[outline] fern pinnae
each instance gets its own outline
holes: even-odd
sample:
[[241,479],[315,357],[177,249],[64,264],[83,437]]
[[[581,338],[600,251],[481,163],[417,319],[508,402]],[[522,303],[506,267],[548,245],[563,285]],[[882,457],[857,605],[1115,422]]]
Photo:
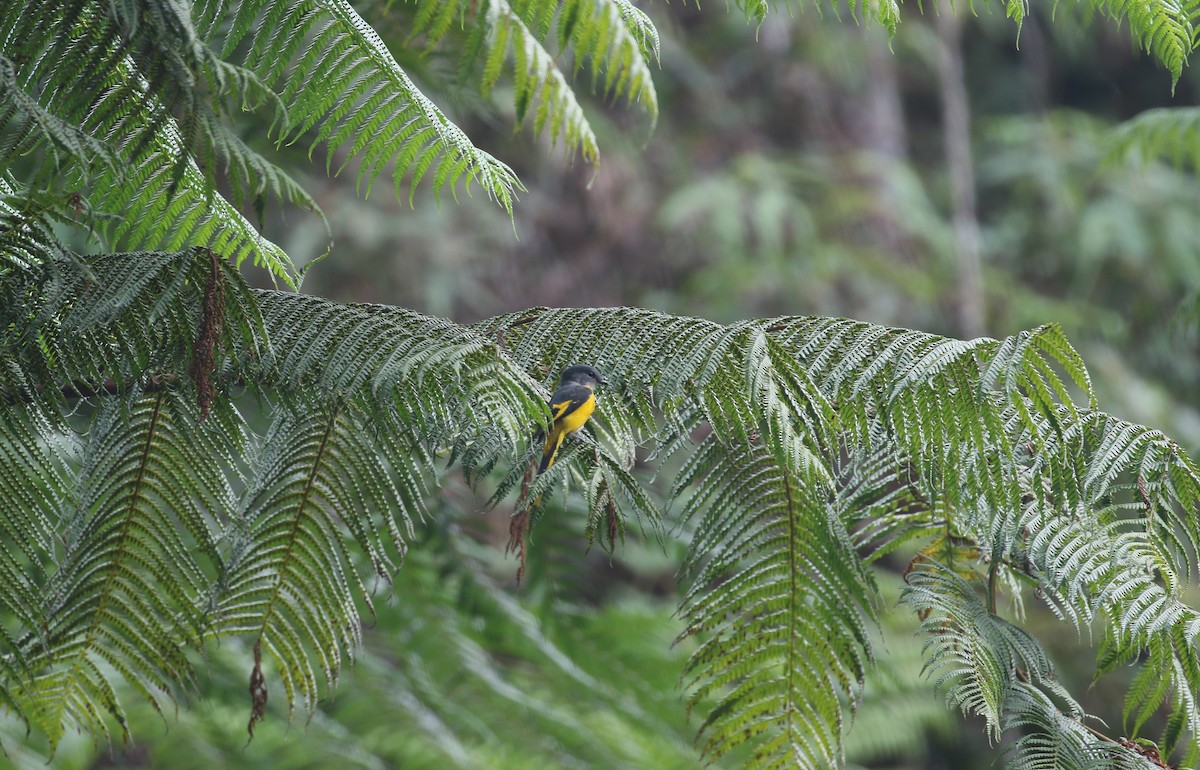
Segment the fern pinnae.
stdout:
[[[0,443],[0,530],[7,547],[0,549],[0,603],[20,630],[0,626],[0,700],[28,723],[29,718],[16,696],[16,692],[31,687],[35,672],[26,647],[31,641],[35,648],[47,642],[41,631],[48,626],[43,592],[54,569],[54,520],[59,512],[72,504],[73,475],[69,461],[80,454],[74,443],[60,440],[50,421],[41,411],[9,409],[0,400],[0,416],[4,421],[6,436]],[[12,634],[29,634],[24,644]]]
[[[279,192],[307,206],[307,196],[279,170],[244,145],[219,119],[224,98],[232,86],[254,95],[254,104],[271,101],[269,91],[261,86],[252,73],[215,57],[199,39],[187,13],[175,7],[144,7],[143,3],[100,9],[86,2],[73,2],[55,10],[70,35],[53,36],[38,66],[68,57],[88,59],[68,85],[46,91],[47,107],[64,111],[84,133],[103,146],[114,161],[103,165],[76,162],[61,171],[69,186],[90,190],[96,208],[120,219],[125,224],[103,228],[114,244],[129,243],[174,248],[206,238],[221,249],[236,244],[237,260],[253,255],[281,275],[287,275],[287,259],[267,245],[249,225],[238,233],[238,212],[200,191],[208,188],[214,165],[224,159],[238,189],[252,188],[256,182],[238,172],[240,168],[262,173]],[[77,101],[62,96],[68,92],[93,94],[85,111],[74,106]],[[191,192],[190,205],[171,200],[173,192],[183,182]],[[213,209],[223,216],[228,234],[216,235]],[[48,7],[27,14],[32,21],[42,17]],[[51,83],[63,75],[50,73]],[[168,116],[179,112],[177,123]],[[46,40],[36,34],[30,40]]]
[[[438,141],[438,152],[441,164],[463,161],[470,178],[479,182],[487,194],[511,213],[513,195],[518,185],[510,169],[487,153],[477,149],[460,129],[448,120],[434,104],[421,93],[397,64],[376,32],[346,3],[339,0],[323,0],[316,5],[327,11],[340,24],[353,31],[358,37],[347,42],[360,48],[376,68],[375,78],[383,78],[411,101],[394,115],[393,125],[398,126],[410,120],[423,118]],[[303,111],[307,95],[296,94],[292,109]],[[454,185],[459,179],[455,177],[443,179],[443,184]],[[317,132],[322,138],[330,133],[331,129],[322,129]],[[402,144],[391,151],[396,155],[403,149]],[[347,115],[346,120],[359,121]]]
[[0,56],[0,96],[5,97],[0,111],[0,128],[11,133],[0,148],[0,158],[7,161],[28,154],[44,146],[49,150],[55,171],[61,170],[68,162],[86,167],[98,162],[108,166],[116,162],[108,147],[80,127],[63,119],[45,107],[23,89],[18,80],[14,63],[6,56]]
[[[161,697],[173,698],[174,687],[189,682],[193,672],[181,646],[199,644],[205,624],[194,603],[205,581],[195,555],[217,558],[212,531],[226,501],[220,488],[208,488],[214,476],[201,469],[206,463],[216,468],[224,456],[211,436],[187,427],[196,421],[194,408],[179,394],[165,389],[144,398],[134,392],[127,407],[107,403],[93,428],[82,483],[79,513],[67,529],[66,555],[46,590],[47,629],[28,651],[37,674],[28,709],[48,735],[57,736],[72,723],[105,731],[105,715],[115,717],[124,732],[127,728],[108,673],[102,673],[98,665],[110,667],[140,696],[158,710]],[[180,471],[180,460],[195,464],[195,470]]]
[[[268,267],[273,275],[290,282],[294,280],[294,269],[290,260],[279,247],[265,238],[223,197],[206,195],[203,173],[191,158],[180,159],[181,140],[167,124],[163,134],[155,138],[155,148],[131,168],[123,169],[121,177],[103,172],[94,181],[94,195],[103,209],[131,212],[114,224],[105,224],[100,230],[115,245],[150,245],[167,250],[181,249],[204,241],[238,265],[249,257],[256,264]],[[183,164],[182,178],[177,180],[171,175],[178,162]]]
[[[226,632],[253,634],[277,659],[290,710],[302,695],[309,710],[314,709],[319,685],[311,661],[316,655],[328,684],[336,681],[343,655],[352,656],[361,641],[351,584],[367,595],[349,565],[349,557],[336,534],[334,514],[339,508],[338,486],[329,484],[339,471],[330,456],[339,442],[352,444],[356,428],[347,425],[336,409],[298,420],[281,413],[268,436],[268,446],[278,448],[262,458],[255,486],[247,490],[239,527],[242,544],[235,544],[227,593],[219,599]],[[263,716],[263,704],[253,704],[251,725]]]
[[535,135],[541,132],[548,120],[552,124],[551,139],[555,141],[559,138],[559,127],[566,126],[563,130],[566,148],[569,154],[579,147],[585,160],[595,164],[598,160],[598,148],[595,137],[583,111],[563,74],[537,36],[527,28],[524,21],[505,0],[488,0],[484,24],[490,28],[505,28],[504,34],[496,36],[493,46],[502,42],[510,43],[513,61],[516,113],[518,122],[525,120],[531,106],[536,105],[533,129]]
[[[844,590],[840,570],[824,571],[834,563],[823,560],[815,551],[834,546],[819,523],[819,486],[788,483],[763,449],[738,449],[714,466],[702,484],[705,491],[687,501],[687,510],[706,509],[688,560],[710,559],[683,599],[680,610],[691,620],[685,634],[703,633],[706,638],[687,666],[691,704],[727,683],[742,682],[723,692],[718,705],[703,726],[706,756],[717,758],[735,744],[734,733],[772,731],[755,766],[772,766],[773,759],[786,754],[814,763],[834,761],[840,751],[841,709],[832,683],[851,688],[861,677],[863,632],[857,613],[868,610],[853,602],[835,609],[821,602],[822,589],[813,582],[831,578]],[[759,678],[779,664],[789,687],[768,696]],[[781,629],[773,625],[779,607],[801,600],[816,600],[820,610],[794,608],[780,615]],[[810,647],[798,657],[796,638],[828,638],[818,654]],[[709,594],[702,587],[744,562],[750,562]],[[727,451],[720,442],[710,437],[701,448],[715,460]],[[760,637],[756,652],[738,640],[750,632]],[[729,529],[731,506],[742,516],[739,528]],[[788,631],[787,623],[803,623],[807,632]],[[802,521],[816,526],[798,537]],[[729,465],[739,466],[743,472],[729,472]],[[815,537],[822,545],[810,545]]]
[[1110,131],[1107,142],[1106,160],[1111,163],[1124,159],[1145,164],[1155,160],[1167,161],[1177,168],[1200,169],[1200,149],[1192,139],[1200,128],[1200,108],[1180,106],[1147,110],[1121,123]]
[[[513,445],[523,442],[533,414],[541,414],[545,403],[534,393],[530,379],[510,364],[495,361],[492,344],[476,333],[440,319],[381,306],[341,306],[321,300],[271,292],[259,294],[268,323],[285,352],[274,365],[295,383],[304,382],[317,386],[330,399],[350,395],[373,402],[381,397],[387,403],[390,392],[401,398],[408,392],[405,383],[439,388],[444,395],[435,409],[453,408],[463,430],[493,426],[500,427]],[[316,316],[328,320],[318,328],[298,321]],[[411,391],[430,392],[422,388]]]

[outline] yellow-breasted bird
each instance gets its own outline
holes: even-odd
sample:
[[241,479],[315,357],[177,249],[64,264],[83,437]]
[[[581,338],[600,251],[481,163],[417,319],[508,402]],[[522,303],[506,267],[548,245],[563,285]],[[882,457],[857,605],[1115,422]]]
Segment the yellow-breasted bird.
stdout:
[[595,386],[607,383],[596,369],[587,365],[572,365],[562,372],[558,388],[554,391],[549,403],[554,423],[545,438],[542,458],[538,470],[538,475],[547,470],[554,462],[565,436],[583,427],[595,409]]

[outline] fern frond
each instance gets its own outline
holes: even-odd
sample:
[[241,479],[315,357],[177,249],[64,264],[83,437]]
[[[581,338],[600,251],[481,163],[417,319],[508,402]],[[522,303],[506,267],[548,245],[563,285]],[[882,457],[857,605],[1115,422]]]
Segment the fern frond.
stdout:
[[1196,43],[1196,31],[1193,24],[1198,9],[1194,0],[1152,0],[1148,2],[1133,2],[1129,0],[1096,0],[1096,6],[1103,12],[1120,21],[1126,21],[1135,40],[1148,53],[1152,54],[1172,74],[1172,87],[1177,83]]
[[429,47],[440,43],[451,29],[453,19],[463,19],[467,27],[465,46],[468,55],[461,66],[462,71],[480,71],[482,92],[489,93],[504,72],[506,60],[511,63],[517,121],[523,121],[531,115],[534,134],[547,130],[552,141],[563,140],[568,155],[579,150],[586,161],[598,163],[598,149],[594,133],[567,77],[556,59],[572,57],[574,74],[586,67],[590,70],[594,87],[601,87],[606,95],[640,102],[654,121],[657,117],[657,97],[648,64],[651,56],[658,58],[659,36],[646,14],[626,0],[572,0],[568,2],[487,0],[481,3],[459,1],[455,3],[418,3],[414,34],[425,34]]
[[238,347],[256,349],[264,343],[265,332],[253,295],[233,267],[216,258],[206,249],[194,249],[175,253],[143,252],[37,264],[6,276],[6,285],[13,285],[15,302],[8,308],[13,322],[21,324],[22,335],[14,341],[14,354],[31,381],[14,392],[54,405],[68,392],[78,388],[103,390],[107,381],[119,390],[156,377],[176,385],[191,378],[187,371],[202,324],[203,291],[213,281],[224,287],[225,306],[220,313],[231,320],[221,325],[222,337],[216,344],[216,367],[222,363],[221,351],[230,355]]
[[823,767],[840,762],[844,704],[861,686],[871,651],[867,624],[872,616],[873,590],[848,542],[835,508],[831,511],[820,475],[794,476],[772,461],[773,455],[761,447],[724,447],[713,435],[696,452],[687,475],[698,479],[698,490],[686,501],[684,516],[702,518],[689,558],[692,583],[680,606],[689,624],[683,636],[702,634],[705,638],[691,658],[686,671],[691,706],[715,696],[717,704],[701,727],[705,755],[714,760],[753,736],[758,749],[752,767]]
[[585,160],[597,164],[599,151],[594,133],[566,78],[542,43],[529,29],[522,18],[503,0],[488,0],[484,22],[477,34],[489,36],[493,48],[488,54],[489,66],[485,67],[482,88],[485,94],[491,90],[500,74],[498,63],[493,65],[511,49],[514,74],[514,97],[517,120],[521,123],[533,112],[533,132],[538,135],[547,125],[552,139],[557,140],[561,133],[568,154],[579,148]]
[[42,148],[49,152],[53,166],[58,170],[70,163],[87,167],[95,163],[110,165],[115,162],[112,154],[105,144],[78,126],[60,117],[40,103],[37,98],[25,91],[19,81],[14,63],[8,56],[0,55],[0,160],[8,162]]
[[[1086,718],[1059,684],[1037,640],[996,614],[997,593],[1031,583],[1066,620],[1105,628],[1101,670],[1144,658],[1148,669],[1130,690],[1126,719],[1136,731],[1164,704],[1171,713],[1162,746],[1187,746],[1198,726],[1200,616],[1180,598],[1196,567],[1200,474],[1186,453],[1162,434],[1096,412],[1087,371],[1056,327],[999,339],[965,341],[836,319],[783,317],[727,325],[633,309],[531,309],[464,327],[396,308],[338,304],[282,292],[250,290],[232,267],[203,249],[173,254],[153,252],[0,264],[0,358],[4,403],[24,425],[0,451],[17,458],[0,491],[41,473],[52,501],[12,519],[14,553],[47,566],[4,590],[23,607],[20,632],[0,636],[15,648],[3,687],[32,724],[54,737],[73,722],[104,730],[115,682],[125,678],[148,703],[160,703],[192,675],[187,657],[145,651],[200,644],[211,632],[245,635],[253,644],[253,717],[261,717],[273,663],[290,703],[309,706],[361,647],[360,608],[372,608],[368,580],[351,551],[362,549],[379,579],[391,579],[424,511],[435,462],[459,463],[470,485],[498,482],[497,496],[511,492],[527,469],[532,435],[546,419],[545,395],[563,367],[588,362],[607,376],[592,423],[568,439],[558,464],[522,490],[536,500],[555,487],[583,489],[573,536],[614,546],[631,516],[657,527],[657,507],[632,470],[641,453],[682,459],[671,485],[689,542],[681,614],[696,645],[686,676],[692,706],[704,709],[702,751],[712,760],[748,743],[759,767],[835,765],[871,659],[877,597],[868,564],[904,542],[922,541],[904,600],[924,616],[929,668],[956,706],[984,717],[992,734],[1027,726],[1049,731],[1017,744],[1035,765],[1060,746],[1067,757],[1095,750],[1048,710],[1051,706],[1075,724]],[[197,360],[221,388],[247,387],[271,428],[258,436],[224,396],[204,421]],[[461,658],[485,692],[539,709],[474,643],[465,643]],[[45,553],[58,537],[67,544],[61,563]],[[603,741],[578,752],[610,761]],[[522,631],[547,656],[554,645]],[[139,591],[170,579],[150,600]]]
[[[267,106],[282,137],[294,139],[310,129],[334,151],[362,160],[358,182],[366,190],[385,165],[395,162],[398,194],[403,177],[432,177],[436,189],[477,182],[509,212],[520,184],[507,166],[479,149],[408,79],[377,35],[347,3],[334,0],[273,5],[260,1],[203,3],[193,19],[189,6],[138,1],[104,7],[82,0],[64,4],[41,1],[0,12],[0,37],[7,41],[0,67],[0,88],[6,96],[0,116],[0,159],[33,153],[42,160],[38,185],[76,189],[99,216],[90,224],[115,247],[179,249],[202,242],[240,262],[249,257],[291,283],[296,279],[288,258],[248,223],[237,207],[253,204],[260,212],[268,194],[313,210],[316,203],[289,175],[248,145],[227,121],[231,114]],[[224,57],[245,52],[245,63],[223,60],[208,43],[224,41]],[[214,191],[218,174],[230,182],[232,202]],[[346,90],[311,85],[345,83]],[[249,36],[249,49],[237,48]]]
[[1010,695],[1003,728],[1018,737],[1004,750],[1008,767],[1035,770],[1149,770],[1153,765],[1139,753],[1115,742],[1099,739],[1074,717],[1063,713],[1057,703],[1032,686],[1021,684]]
[[70,257],[69,253],[52,232],[52,221],[62,218],[71,205],[72,197],[47,193],[37,194],[13,180],[0,175],[0,269],[7,267],[18,270],[37,264]]
[[661,45],[659,35],[648,15],[629,0],[613,0],[613,4],[624,22],[630,33],[638,43],[643,56],[647,60],[659,61],[661,54]]
[[991,613],[973,587],[946,565],[926,560],[906,576],[907,586],[901,596],[901,603],[914,607],[925,615],[921,629],[928,637],[925,645],[926,669],[939,689],[944,689],[949,703],[967,713],[983,716],[990,732],[997,739],[1005,726],[1006,716],[1015,693],[1026,688],[1044,697],[1053,696],[1059,708],[1078,721],[1083,718],[1083,710],[1057,682],[1049,657],[1029,633]]
[[[256,73],[268,87],[277,91],[285,104],[287,121],[279,130],[285,141],[295,141],[311,129],[313,148],[323,141],[327,145],[326,165],[331,168],[336,152],[344,158],[342,167],[351,159],[359,160],[358,187],[367,194],[384,168],[394,163],[396,193],[400,197],[404,179],[410,176],[409,201],[422,177],[431,176],[436,193],[447,187],[454,190],[459,182],[478,183],[487,195],[511,213],[515,193],[522,189],[511,168],[479,148],[410,80],[374,29],[347,3],[340,0],[297,0],[281,3],[251,0],[238,3],[214,0],[201,6],[200,15],[227,55],[246,48],[244,65]],[[313,88],[312,83],[337,82],[344,88]],[[223,29],[217,22],[226,20],[232,22]]]
[[653,120],[657,118],[657,99],[647,62],[649,46],[657,52],[658,41],[647,16],[629,2],[618,0],[567,0],[558,14],[557,33],[559,44],[564,50],[569,48],[575,57],[577,69],[581,67],[583,57],[590,58],[594,85],[600,85],[603,72],[603,90],[607,94],[641,102]]
[[177,248],[206,242],[240,262],[250,256],[277,275],[291,281],[291,262],[278,248],[260,236],[229,201],[212,191],[219,164],[232,182],[238,204],[244,196],[259,199],[268,190],[305,207],[313,208],[313,202],[289,176],[246,146],[219,117],[223,100],[236,89],[248,108],[254,100],[275,103],[252,73],[218,59],[200,39],[185,6],[134,3],[103,8],[82,0],[68,4],[40,2],[0,15],[0,28],[26,66],[11,87],[59,121],[56,125],[0,120],[0,136],[7,132],[29,137],[18,145],[25,148],[48,147],[55,166],[63,165],[53,148],[62,147],[72,134],[87,153],[72,151],[63,169],[43,165],[42,177],[85,195],[100,216],[94,224],[114,246]]
[[[0,405],[0,416],[3,420],[4,432],[0,437],[0,537],[6,546],[0,550],[0,605],[6,613],[0,628],[0,702],[29,723],[25,710],[15,693],[30,688],[33,675],[29,651],[13,636],[25,630],[45,628],[46,620],[42,591],[54,569],[54,532],[59,513],[72,501],[74,476],[69,462],[80,455],[76,446],[38,410],[11,410]],[[14,364],[0,356],[0,363],[6,370]]]
[[1194,171],[1200,170],[1200,143],[1196,140],[1200,127],[1200,107],[1178,107],[1147,110],[1122,123],[1112,130],[1108,139],[1107,157],[1111,160],[1130,160],[1142,164],[1157,160],[1167,161],[1176,167],[1189,168]]
[[425,447],[445,446],[453,439],[442,430],[474,435],[496,428],[511,447],[525,444],[530,428],[546,410],[529,377],[497,355],[495,344],[478,334],[446,320],[384,305],[341,305],[321,299],[273,291],[255,292],[272,340],[272,353],[261,363],[269,380],[294,392],[310,391],[329,401],[350,397],[387,405],[392,424],[408,435],[416,432]]
[[214,416],[203,429],[197,427],[196,407],[183,394],[166,390],[144,397],[135,390],[127,401],[107,400],[91,427],[76,488],[78,499],[63,501],[75,510],[57,513],[65,548],[57,570],[43,588],[43,623],[25,630],[21,643],[34,677],[14,693],[30,720],[55,741],[68,726],[83,726],[98,734],[107,733],[106,717],[114,717],[124,735],[127,724],[111,681],[114,672],[157,709],[162,698],[173,699],[176,688],[190,681],[194,672],[185,647],[198,646],[207,626],[197,601],[206,582],[204,570],[221,564],[214,537],[221,520],[228,518],[233,496],[224,471],[230,461],[229,446],[236,443],[240,424],[228,415]]
[[252,224],[223,197],[212,195],[198,166],[189,158],[181,156],[182,148],[169,124],[153,141],[155,148],[134,165],[125,168],[120,172],[106,172],[96,175],[90,201],[92,206],[102,211],[123,211],[132,214],[114,219],[107,217],[98,218],[97,228],[113,246],[132,248],[150,246],[168,251],[180,250],[198,242],[228,257],[236,267],[250,259],[290,285],[296,285],[296,272],[290,258],[275,244],[261,235]]
[[[283,411],[271,427],[252,473],[254,482],[244,493],[233,535],[227,588],[216,598],[220,632],[250,635],[275,658],[290,708],[302,696],[311,713],[318,693],[317,669],[323,671],[325,683],[335,684],[343,656],[353,656],[361,644],[361,627],[355,604],[356,596],[370,602],[343,542],[337,513],[363,516],[382,507],[377,496],[390,488],[364,424],[346,413],[335,409],[295,418]],[[264,683],[262,700],[254,698],[250,729],[262,715],[266,700]],[[255,671],[261,677],[261,664],[256,658]],[[367,540],[368,551],[375,551],[375,543]],[[361,522],[350,527],[362,531]]]

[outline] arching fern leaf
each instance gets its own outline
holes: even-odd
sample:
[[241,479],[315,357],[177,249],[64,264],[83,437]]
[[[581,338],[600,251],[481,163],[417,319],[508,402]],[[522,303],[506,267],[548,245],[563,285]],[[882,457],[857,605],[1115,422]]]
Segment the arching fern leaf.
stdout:
[[[538,527],[554,509],[555,489],[582,491],[582,535],[615,549],[632,520],[657,526],[659,508],[637,469],[650,458],[675,458],[658,470],[670,474],[689,546],[681,614],[695,649],[685,675],[693,707],[704,711],[702,751],[714,759],[749,741],[757,767],[836,765],[872,656],[878,604],[871,565],[902,546],[919,548],[904,601],[925,618],[927,660],[953,703],[985,717],[992,731],[1043,730],[1014,744],[1015,764],[1042,767],[1053,753],[1090,761],[1126,761],[1130,753],[1096,745],[1037,642],[1000,612],[1027,586],[1076,627],[1104,624],[1101,670],[1144,659],[1125,706],[1131,734],[1164,705],[1171,715],[1159,746],[1186,758],[1197,729],[1197,612],[1180,598],[1196,573],[1200,477],[1189,457],[1164,435],[1097,412],[1086,369],[1055,326],[1000,339],[964,341],[837,319],[783,317],[727,325],[633,309],[528,310],[464,327],[388,306],[339,304],[282,292],[250,290],[229,265],[202,250],[2,263],[0,321],[6,425],[0,450],[14,460],[0,487],[46,489],[46,502],[13,493],[8,572],[33,565],[6,585],[4,700],[53,740],[73,725],[99,731],[124,714],[113,683],[122,678],[153,704],[169,698],[192,677],[190,658],[177,652],[223,634],[245,635],[256,653],[250,672],[256,718],[277,677],[289,700],[309,706],[360,647],[360,614],[370,609],[371,574],[391,580],[421,518],[441,460],[460,465],[473,485],[497,483],[497,500],[523,486],[517,506]],[[562,367],[591,362],[611,380],[588,427],[569,437],[551,473],[527,477],[536,428],[548,418],[544,399]],[[267,429],[240,417],[239,389],[256,395]],[[484,659],[463,648],[488,686],[514,694]],[[171,580],[150,597],[146,586]]]
[[1164,160],[1176,166],[1189,168],[1194,171],[1200,170],[1200,143],[1195,139],[1200,128],[1200,107],[1176,107],[1147,110],[1122,123],[1112,131],[1108,149],[1110,159],[1129,159],[1145,163],[1154,160]]

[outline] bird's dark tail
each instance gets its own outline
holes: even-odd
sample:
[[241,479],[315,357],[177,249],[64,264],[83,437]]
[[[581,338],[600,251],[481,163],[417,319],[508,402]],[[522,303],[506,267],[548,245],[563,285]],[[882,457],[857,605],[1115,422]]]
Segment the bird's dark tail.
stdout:
[[546,440],[541,461],[537,473],[540,474],[546,471],[554,462],[565,435],[560,431],[552,431]]

